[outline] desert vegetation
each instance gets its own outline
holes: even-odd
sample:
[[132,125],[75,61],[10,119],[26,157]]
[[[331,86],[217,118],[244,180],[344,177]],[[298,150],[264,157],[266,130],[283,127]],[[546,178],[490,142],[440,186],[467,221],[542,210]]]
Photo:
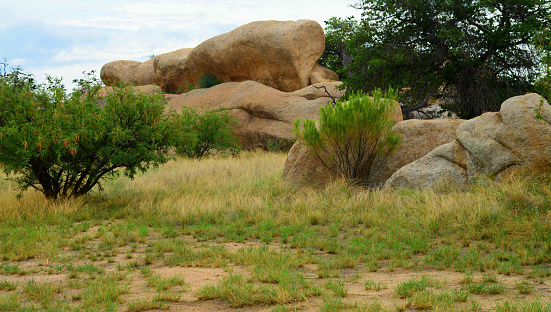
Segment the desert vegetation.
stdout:
[[353,4],[361,18],[332,17],[326,21],[326,49],[321,62],[337,72],[349,91],[362,90],[366,92],[379,88],[386,89],[390,86],[401,91],[400,97],[405,113],[419,109],[435,99],[439,99],[443,108],[465,119],[469,119],[488,111],[497,111],[504,100],[513,96],[535,91],[542,92],[541,86],[548,85],[549,78],[542,79],[542,63],[547,65],[548,73],[550,39],[548,26],[551,22],[549,1],[463,1],[453,2],[418,0],[412,1],[360,0]]
[[234,122],[231,116],[224,111],[208,110],[200,114],[195,108],[185,108],[179,114],[172,110],[166,111],[166,101],[161,93],[145,94],[134,91],[132,86],[121,84],[110,89],[101,88],[101,84],[94,78],[93,73],[85,78],[76,81],[80,86],[68,94],[60,79],[49,77],[47,83],[36,84],[30,75],[23,73],[17,67],[8,72],[4,69],[0,76],[0,162],[5,173],[18,184],[21,191],[31,188],[38,190],[49,200],[61,200],[84,195],[96,187],[101,188],[104,181],[120,173],[132,178],[138,172],[144,172],[169,160],[168,152],[172,149],[193,158],[200,158],[212,152],[238,151],[238,142],[229,129]]
[[338,175],[357,185],[366,186],[370,175],[378,168],[385,157],[395,149],[400,142],[400,137],[391,130],[394,124],[392,118],[398,105],[397,98],[397,92],[390,90],[383,98],[379,89],[372,93],[372,97],[360,92],[350,95],[347,101],[337,101],[320,107],[319,128],[315,121],[307,118],[303,121],[296,119],[293,129],[297,138],[308,147],[312,154],[322,165]]
[[414,309],[444,311],[550,311],[549,288],[551,281],[551,192],[549,177],[519,177],[499,184],[482,179],[463,189],[451,188],[445,184],[433,190],[364,190],[338,180],[324,188],[296,187],[280,180],[285,154],[254,150],[235,157],[214,157],[203,159],[178,158],[131,179],[123,176],[105,182],[103,192],[93,191],[82,197],[60,203],[48,202],[38,191],[28,190],[20,200],[16,199],[17,185],[3,176],[0,180],[0,311],[82,311],[211,310],[240,311],[244,309],[263,311],[400,311]]
[[[272,151],[254,150],[240,152],[230,130],[233,119],[219,110],[167,112],[162,94],[140,95],[127,86],[119,86],[101,96],[96,80],[78,80],[79,88],[69,95],[56,79],[50,77],[48,85],[37,85],[31,76],[16,69],[9,72],[5,61],[0,71],[0,287],[0,311],[401,311],[422,310],[445,311],[551,311],[551,175],[515,175],[499,182],[480,176],[459,187],[444,179],[432,189],[366,189],[364,183],[375,161],[391,151],[400,141],[392,132],[392,95],[383,100],[378,90],[371,100],[363,94],[348,92],[346,102],[333,102],[322,108],[319,126],[311,120],[295,123],[295,133],[328,167],[342,176],[322,187],[294,185],[281,179],[286,154],[276,151],[288,141],[271,142]],[[533,26],[548,19],[548,2],[497,3],[477,2],[453,8],[433,0],[428,7],[421,1],[389,5],[391,1],[375,0],[356,3],[364,11],[369,7],[372,20],[332,19],[328,33],[330,52],[323,60],[328,67],[337,66],[351,92],[370,75],[386,79],[368,80],[401,87],[403,99],[415,107],[435,91],[450,99],[449,108],[467,117],[493,107],[494,100],[513,93],[538,90],[549,99],[549,32]],[[442,17],[473,16],[462,37],[452,29],[458,24],[429,18],[420,25],[443,32],[420,31],[402,20],[422,8]],[[518,71],[494,74],[508,65],[508,52],[527,57]],[[530,24],[495,28],[506,14],[522,20],[530,12]],[[472,99],[464,86],[473,77],[496,88],[474,90]],[[536,39],[510,46],[496,32]],[[388,6],[394,15],[375,29],[369,27],[384,17]],[[536,49],[540,53],[541,77],[535,81]],[[489,54],[486,62],[471,62],[478,52]],[[491,39],[496,49],[481,50],[477,47]],[[205,77],[203,88],[218,83],[214,76]],[[412,76],[402,76],[393,68],[409,68]],[[406,46],[394,35],[397,31],[412,43]],[[520,78],[515,75],[525,70],[531,74]],[[482,106],[471,106],[482,97]],[[434,60],[428,67],[421,60]],[[422,32],[427,38],[414,37]]]

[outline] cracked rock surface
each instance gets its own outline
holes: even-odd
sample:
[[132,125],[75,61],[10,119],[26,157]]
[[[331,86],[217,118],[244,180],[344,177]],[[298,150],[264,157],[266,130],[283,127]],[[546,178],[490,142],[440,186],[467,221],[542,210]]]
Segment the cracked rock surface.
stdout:
[[[384,187],[432,187],[445,180],[457,183],[464,183],[480,176],[485,176],[500,180],[516,172],[525,171],[531,174],[541,173],[551,169],[551,107],[540,95],[532,93],[510,98],[503,103],[499,112],[486,113],[463,123],[457,129],[454,141],[437,148],[425,156],[403,167],[392,175],[386,183]],[[536,118],[536,108],[540,111],[541,119]]]

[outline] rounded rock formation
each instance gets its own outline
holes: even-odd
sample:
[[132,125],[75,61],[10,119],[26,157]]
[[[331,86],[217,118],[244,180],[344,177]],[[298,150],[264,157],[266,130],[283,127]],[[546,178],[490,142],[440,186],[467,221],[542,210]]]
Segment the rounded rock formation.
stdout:
[[167,93],[181,93],[187,91],[190,85],[197,86],[199,79],[205,75],[212,75],[224,82],[240,82],[249,80],[256,81],[281,91],[292,92],[313,84],[338,80],[336,73],[316,63],[325,50],[325,37],[323,29],[317,22],[310,20],[300,20],[296,21],[261,21],[249,23],[231,31],[206,40],[193,49],[183,49],[159,55],[153,59],[142,63],[134,61],[116,61],[105,64],[101,70],[100,77],[107,86],[121,81],[136,85],[157,84]]
[[[444,180],[448,180],[458,183],[464,183],[478,177],[490,177],[499,180],[520,171],[536,174],[551,170],[551,106],[539,95],[534,93],[510,98],[503,103],[499,112],[487,113],[467,121],[460,125],[457,130],[455,140],[451,143],[441,146],[422,158],[402,168],[393,174],[386,183],[384,187],[433,187]],[[542,120],[537,120],[535,110],[539,110]]]

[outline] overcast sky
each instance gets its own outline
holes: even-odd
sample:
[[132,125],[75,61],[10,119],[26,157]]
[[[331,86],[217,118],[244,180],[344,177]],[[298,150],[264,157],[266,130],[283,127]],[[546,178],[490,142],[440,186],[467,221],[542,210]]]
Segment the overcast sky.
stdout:
[[70,87],[72,79],[83,77],[82,71],[96,70],[98,74],[103,64],[116,60],[130,60],[145,61],[152,55],[173,51],[182,48],[194,47],[206,39],[229,31],[247,23],[260,20],[287,20],[310,19],[318,21],[325,28],[324,21],[332,17],[360,16],[360,12],[350,7],[356,0],[299,0],[281,1],[247,0],[178,1],[82,0],[35,1],[27,0],[0,0],[0,60],[6,58],[11,67],[20,65],[25,72],[30,72],[40,81],[44,80],[46,74],[64,78],[64,83]]

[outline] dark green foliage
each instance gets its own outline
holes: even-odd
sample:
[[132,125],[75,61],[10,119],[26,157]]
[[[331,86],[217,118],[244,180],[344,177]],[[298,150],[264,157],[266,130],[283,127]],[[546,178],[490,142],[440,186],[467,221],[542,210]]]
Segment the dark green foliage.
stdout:
[[543,74],[541,78],[536,82],[536,91],[546,99],[548,103],[551,103],[551,27],[547,27],[538,33],[534,41],[534,43],[541,55],[542,66]]
[[221,83],[221,80],[215,77],[215,75],[211,74],[205,74],[201,76],[197,82],[199,88],[209,88],[213,86],[217,85]]
[[239,143],[237,139],[230,131],[230,127],[236,124],[233,116],[222,110],[208,110],[202,113],[192,108],[186,107],[178,117],[179,131],[185,136],[181,140],[178,146],[178,152],[191,158],[200,158],[207,156],[213,152],[224,152],[229,151],[233,153],[239,152]]
[[343,18],[332,17],[327,21],[325,21],[326,27],[325,29],[326,45],[324,53],[319,61],[320,65],[324,66],[338,73],[343,78],[348,75],[343,70],[353,62],[353,57],[349,50],[353,48],[349,44],[350,39],[356,36],[360,33],[360,23],[351,17],[345,19]]
[[145,95],[132,93],[132,89],[128,87],[116,87],[103,98],[98,93],[98,88],[88,86],[87,92],[83,95],[81,90],[66,94],[59,80],[50,78],[48,84],[40,86],[33,90],[30,85],[14,85],[10,78],[3,77],[0,82],[0,161],[6,174],[12,175],[22,190],[33,188],[41,192],[50,200],[82,196],[106,179],[117,174],[119,168],[125,175],[132,178],[138,171],[143,172],[168,160],[165,152],[177,143],[178,135],[170,117],[164,114],[165,102],[162,94]]
[[[506,98],[533,90],[539,67],[539,58],[532,42],[536,33],[551,22],[551,1],[545,0],[451,1],[437,1],[421,0],[405,1],[383,0],[361,0],[354,6],[362,11],[363,19],[358,23],[350,23],[355,27],[338,40],[346,42],[347,51],[353,58],[353,62],[344,69],[344,82],[348,90],[372,90],[378,87],[383,88],[389,85],[401,87],[401,99],[406,105],[403,109],[407,113],[426,105],[431,98],[441,98],[446,108],[457,113],[464,118],[471,118],[484,112],[499,109],[500,105]],[[347,27],[348,20],[329,20],[329,35],[333,35],[332,29]]]
[[380,163],[386,155],[396,148],[400,141],[399,136],[392,131],[393,124],[392,119],[396,104],[397,94],[390,89],[383,100],[380,89],[373,92],[373,99],[362,93],[354,93],[349,96],[348,102],[338,101],[335,106],[328,104],[320,108],[319,129],[313,120],[307,119],[303,122],[303,130],[300,130],[300,118],[294,122],[294,131],[298,139],[304,144],[310,148],[316,158],[327,168],[345,178],[359,185],[366,185],[371,173],[378,169]]

